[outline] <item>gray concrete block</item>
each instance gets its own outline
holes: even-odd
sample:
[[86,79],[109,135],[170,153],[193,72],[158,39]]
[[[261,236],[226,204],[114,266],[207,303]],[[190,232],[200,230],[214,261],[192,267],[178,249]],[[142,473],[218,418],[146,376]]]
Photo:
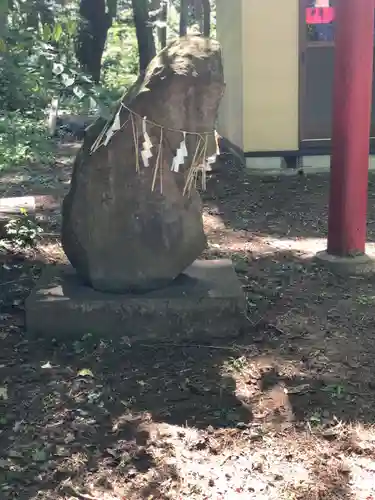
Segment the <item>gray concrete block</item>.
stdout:
[[70,266],[54,266],[46,267],[35,287],[26,301],[26,324],[29,335],[59,339],[80,339],[85,334],[112,339],[128,337],[132,343],[141,340],[178,340],[182,339],[237,336],[245,322],[244,314],[246,303],[243,291],[230,260],[197,260],[169,287],[143,294],[111,294],[98,292],[82,284]]
[[329,254],[327,251],[321,251],[316,254],[315,261],[322,266],[326,267],[333,273],[343,276],[359,276],[371,274],[375,274],[375,259],[365,254],[352,256],[337,256]]

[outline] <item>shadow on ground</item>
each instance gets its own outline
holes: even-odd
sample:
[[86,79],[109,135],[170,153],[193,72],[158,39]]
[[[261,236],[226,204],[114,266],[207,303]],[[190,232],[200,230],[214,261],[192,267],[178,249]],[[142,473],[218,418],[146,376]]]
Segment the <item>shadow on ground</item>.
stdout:
[[[4,259],[1,271],[1,355],[2,389],[8,389],[1,421],[1,446],[0,483],[6,499],[17,493],[19,499],[62,498],[73,489],[76,498],[84,499],[88,481],[104,491],[114,491],[116,484],[132,498],[147,498],[146,492],[156,498],[165,498],[165,482],[178,483],[179,477],[176,443],[181,442],[189,450],[201,450],[219,456],[225,448],[243,440],[254,440],[254,449],[263,439],[263,432],[285,432],[291,428],[303,434],[308,429],[315,428],[327,433],[326,438],[335,442],[337,422],[373,424],[375,420],[375,399],[373,378],[375,353],[374,278],[341,280],[288,252],[260,258],[242,269],[241,275],[249,302],[249,326],[234,343],[207,343],[201,338],[194,344],[143,344],[128,346],[125,339],[112,340],[109,332],[103,332],[103,338],[95,339],[88,335],[64,346],[53,339],[30,340],[23,328],[23,301],[38,273],[39,263]],[[352,499],[345,485],[350,479],[342,473],[324,498]],[[312,477],[328,464],[330,457],[323,458],[321,467],[311,471]],[[199,437],[190,435],[192,429],[200,430]],[[260,425],[263,429],[261,434],[252,435]]]
[[[325,238],[327,233],[329,182],[329,174],[299,175],[285,176],[249,175],[247,169],[231,156],[225,155],[214,167],[214,171],[208,184],[208,191],[202,195],[210,212],[214,215],[220,216],[229,229],[243,233],[249,239],[255,236],[268,236],[282,238]],[[375,173],[369,172],[368,236],[368,241],[375,241]]]
[[[375,424],[375,385],[373,381],[375,350],[375,277],[341,279],[292,252],[277,252],[259,256],[219,249],[214,256],[232,255],[248,301],[248,326],[236,340],[205,343],[205,338],[189,344],[169,343],[128,345],[126,339],[113,339],[107,331],[100,339],[88,335],[64,345],[53,338],[34,340],[25,333],[23,303],[44,264],[36,252],[28,252],[28,257],[4,255],[0,262],[0,360],[2,411],[0,418],[0,496],[6,500],[64,500],[68,497],[81,500],[115,500],[153,498],[203,498],[210,486],[205,466],[222,470],[232,454],[236,457],[270,454],[269,460],[253,462],[249,470],[244,466],[239,474],[255,480],[245,493],[247,499],[259,498],[267,491],[269,500],[291,499],[354,500],[350,473],[336,456],[342,452],[375,459],[374,446],[365,447],[351,443],[349,434],[353,422],[367,426]],[[277,237],[321,237],[325,234],[328,181],[326,176],[265,178],[246,176],[239,166],[229,162],[213,174],[205,200],[209,212],[223,220],[231,235],[238,233],[246,240],[265,234]],[[279,492],[280,473],[274,474],[265,486],[261,477],[275,461],[275,450],[267,451],[268,442],[283,441],[282,468],[296,471],[295,465],[308,460],[308,483],[290,487],[284,496]],[[369,226],[370,238],[374,233],[371,189]],[[190,483],[192,489],[182,497],[181,487]],[[51,230],[58,231],[59,219],[57,215]],[[320,451],[309,450],[313,441]],[[193,468],[198,461],[199,472]]]

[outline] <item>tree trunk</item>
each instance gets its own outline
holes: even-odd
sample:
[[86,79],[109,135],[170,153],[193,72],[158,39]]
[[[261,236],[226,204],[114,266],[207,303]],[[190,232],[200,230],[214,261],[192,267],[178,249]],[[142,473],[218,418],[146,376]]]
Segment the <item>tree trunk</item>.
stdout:
[[203,35],[203,9],[202,0],[190,0],[191,13],[193,21],[193,24],[197,24],[199,29],[199,33]]
[[181,0],[180,15],[180,36],[182,37],[187,35],[188,18],[189,8],[189,0]]
[[107,0],[107,7],[108,13],[110,16],[111,20],[113,20],[117,15],[118,1],[116,0]]
[[150,8],[152,12],[149,12],[150,19],[153,23],[155,21],[157,25],[156,31],[159,48],[162,49],[166,46],[167,40],[167,28],[168,12],[168,8],[169,0],[151,0]]
[[29,28],[33,28],[37,30],[39,26],[39,20],[42,25],[47,25],[52,27],[54,23],[54,16],[52,10],[45,0],[34,0],[33,2],[25,3],[24,6],[25,11],[27,20],[27,25]]
[[148,0],[132,0],[133,12],[139,51],[139,60],[140,72],[143,73],[146,69],[151,60],[156,56],[156,52],[152,26],[150,22],[148,8]]
[[203,14],[203,35],[208,38],[210,37],[211,23],[211,9],[210,0],[202,0]]
[[158,27],[158,37],[161,49],[165,48],[167,44],[167,32],[168,10],[168,0],[162,0],[160,16],[160,21],[162,24],[162,26]]
[[[8,0],[0,0],[0,38],[3,42],[4,43],[4,39],[6,35],[7,27],[8,10],[9,10]],[[0,48],[1,50],[1,45]]]
[[109,12],[106,12],[106,4],[105,0],[80,0],[80,10],[81,22],[78,35],[76,55],[82,67],[92,78],[95,83],[99,83],[101,72],[101,63],[107,37],[107,33],[112,23],[112,18]]
[[200,34],[208,38],[210,36],[211,22],[211,9],[210,0],[190,0],[192,10],[192,14],[195,22],[198,25]]

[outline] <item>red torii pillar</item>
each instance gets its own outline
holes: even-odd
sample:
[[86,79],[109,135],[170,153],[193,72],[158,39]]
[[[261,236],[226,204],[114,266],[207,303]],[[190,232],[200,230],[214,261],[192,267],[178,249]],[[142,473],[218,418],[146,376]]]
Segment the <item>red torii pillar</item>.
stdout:
[[373,72],[374,0],[337,0],[336,4],[335,61],[334,70],[332,147],[330,193],[328,231],[328,255],[343,257],[364,254],[366,238],[368,184],[369,150]]

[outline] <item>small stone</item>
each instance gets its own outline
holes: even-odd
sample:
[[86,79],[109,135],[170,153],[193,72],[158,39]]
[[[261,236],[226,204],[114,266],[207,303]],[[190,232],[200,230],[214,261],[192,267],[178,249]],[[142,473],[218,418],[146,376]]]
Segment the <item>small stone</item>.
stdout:
[[75,441],[75,437],[73,433],[69,432],[68,432],[64,439],[64,443],[67,444],[69,444]]
[[63,446],[57,446],[56,448],[55,455],[62,457],[69,456],[70,452],[69,449]]
[[136,477],[138,473],[136,469],[134,468],[130,468],[127,472],[127,476],[128,478],[132,478]]
[[237,272],[241,274],[245,274],[249,269],[249,263],[244,260],[240,260],[236,262],[235,267],[236,272]]
[[238,422],[236,425],[237,428],[241,430],[244,430],[248,428],[248,424],[247,424],[243,422]]
[[23,457],[22,453],[19,452],[15,450],[11,450],[8,452],[8,456],[11,458],[21,458]]
[[263,439],[263,438],[262,434],[256,431],[252,431],[249,435],[249,439],[254,442],[258,441],[262,441]]
[[351,469],[347,464],[343,463],[339,465],[341,466],[340,467],[339,472],[344,475],[350,475],[351,473]]
[[264,467],[263,463],[259,461],[260,462],[254,462],[252,466],[252,470],[254,471],[263,472],[264,468]]
[[332,429],[329,429],[325,430],[322,434],[324,438],[330,441],[337,439],[337,432],[336,430],[331,428]]
[[202,439],[201,439],[197,442],[194,444],[194,448],[198,450],[203,450],[207,448],[208,444],[208,440],[204,438]]

